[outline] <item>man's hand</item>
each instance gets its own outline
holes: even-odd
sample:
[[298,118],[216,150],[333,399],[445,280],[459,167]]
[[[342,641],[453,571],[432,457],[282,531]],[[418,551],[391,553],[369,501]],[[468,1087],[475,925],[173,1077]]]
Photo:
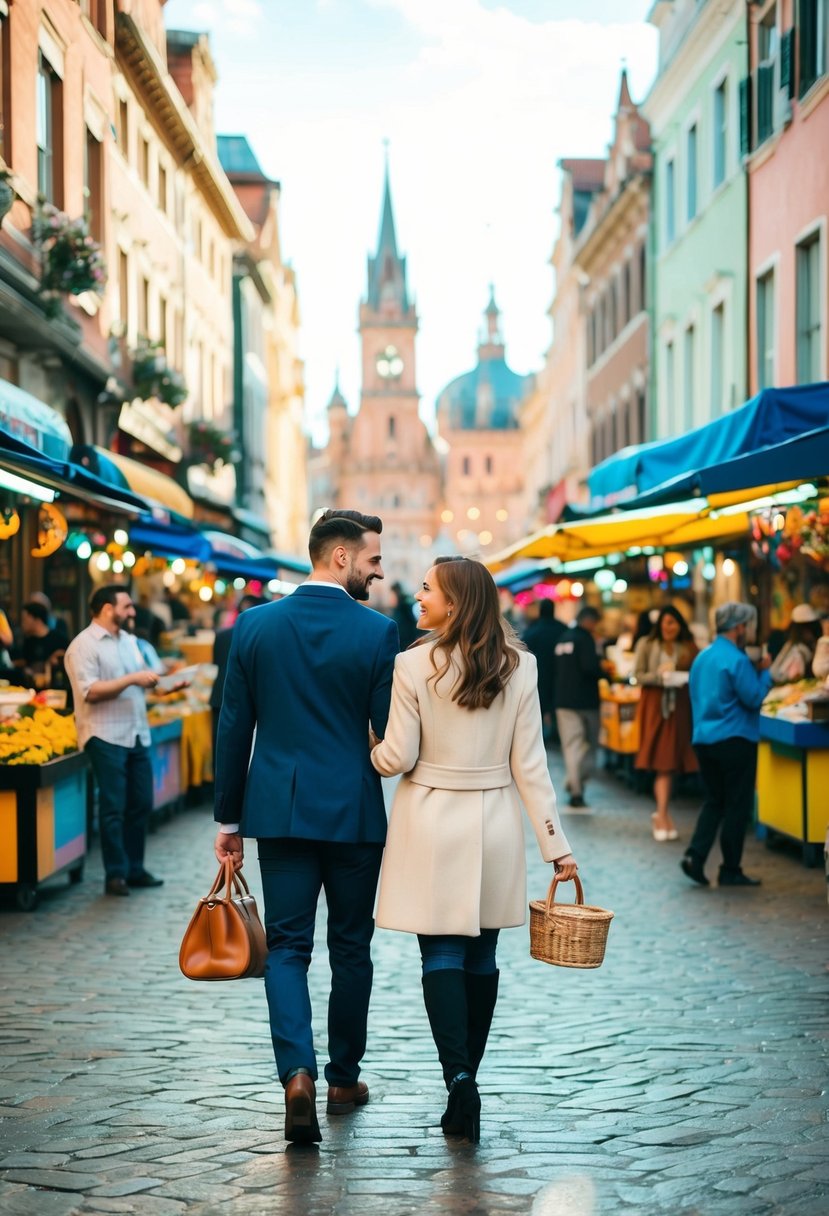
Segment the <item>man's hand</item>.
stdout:
[[578,870],[578,866],[572,854],[570,854],[558,859],[554,863],[554,869],[557,878],[562,881],[568,881],[575,878]]
[[215,839],[214,848],[215,854],[219,862],[223,864],[228,857],[233,861],[234,870],[240,870],[243,865],[243,837],[237,833],[226,833],[219,831]]
[[153,688],[157,685],[159,677],[153,672],[148,669],[143,669],[136,672],[132,673],[132,683],[140,687],[147,689]]

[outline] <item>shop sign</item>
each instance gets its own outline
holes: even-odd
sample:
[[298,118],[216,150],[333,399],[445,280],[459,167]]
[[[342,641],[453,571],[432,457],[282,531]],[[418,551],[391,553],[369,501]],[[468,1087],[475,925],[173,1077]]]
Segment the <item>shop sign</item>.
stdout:
[[187,468],[187,488],[190,495],[195,498],[224,506],[232,506],[236,499],[236,473],[234,464],[223,463],[213,471],[205,464],[192,465]]
[[183,453],[176,441],[176,423],[174,410],[158,400],[136,398],[130,402],[123,402],[119,416],[118,425],[119,429],[171,462],[176,463],[181,461]]

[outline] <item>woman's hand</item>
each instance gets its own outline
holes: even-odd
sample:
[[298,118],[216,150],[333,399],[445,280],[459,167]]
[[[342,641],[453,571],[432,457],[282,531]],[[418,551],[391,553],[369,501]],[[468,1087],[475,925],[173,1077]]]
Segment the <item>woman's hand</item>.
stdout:
[[219,831],[215,839],[214,848],[216,857],[222,865],[228,857],[233,861],[234,871],[241,869],[243,865],[243,837],[237,833],[226,833]]
[[572,853],[558,859],[553,863],[556,876],[560,881],[569,881],[575,878],[578,870],[578,866]]

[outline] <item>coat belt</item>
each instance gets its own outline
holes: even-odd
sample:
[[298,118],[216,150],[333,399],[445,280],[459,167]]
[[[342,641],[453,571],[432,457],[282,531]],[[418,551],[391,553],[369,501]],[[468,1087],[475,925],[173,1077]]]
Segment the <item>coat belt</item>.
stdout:
[[417,784],[437,789],[452,790],[475,790],[494,789],[509,786],[512,782],[512,775],[508,764],[475,768],[460,768],[431,764],[420,760],[408,774],[409,780]]

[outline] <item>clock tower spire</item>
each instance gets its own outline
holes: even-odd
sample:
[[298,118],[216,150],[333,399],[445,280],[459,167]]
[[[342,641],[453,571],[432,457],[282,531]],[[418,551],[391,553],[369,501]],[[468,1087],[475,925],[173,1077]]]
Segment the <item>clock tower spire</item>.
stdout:
[[347,452],[343,454],[337,488],[337,504],[380,515],[384,522],[383,538],[388,584],[377,584],[373,598],[379,605],[387,601],[388,585],[399,581],[409,592],[417,588],[431,560],[440,504],[440,465],[432,439],[419,414],[419,396],[416,385],[415,348],[418,318],[408,287],[406,258],[399,253],[387,158],[385,168],[380,224],[376,252],[367,259],[367,289],[359,309],[359,329],[362,353],[362,383],[359,410],[350,423]]

